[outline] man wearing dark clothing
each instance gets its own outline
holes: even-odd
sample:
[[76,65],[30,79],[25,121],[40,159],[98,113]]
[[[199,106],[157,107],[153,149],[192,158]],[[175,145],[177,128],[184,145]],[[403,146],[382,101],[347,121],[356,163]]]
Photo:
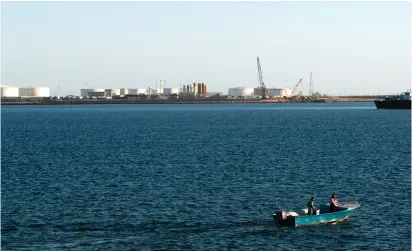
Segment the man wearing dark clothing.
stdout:
[[314,199],[312,196],[311,198],[308,202],[307,204],[308,208],[308,215],[313,215],[315,214],[315,210],[316,210],[314,206]]
[[334,193],[333,193],[330,199],[330,211],[331,213],[335,211],[336,207],[338,206],[338,202],[336,198]]

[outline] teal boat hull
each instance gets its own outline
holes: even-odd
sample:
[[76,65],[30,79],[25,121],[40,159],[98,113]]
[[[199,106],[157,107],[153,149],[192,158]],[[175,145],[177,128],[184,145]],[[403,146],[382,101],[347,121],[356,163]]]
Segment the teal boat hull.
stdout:
[[335,223],[335,222],[347,220],[350,215],[352,212],[352,210],[344,210],[346,211],[341,211],[339,212],[322,214],[316,215],[312,215],[295,217],[295,226],[312,225],[322,224],[331,223]]
[[286,212],[278,211],[273,215],[275,222],[278,226],[292,226],[292,227],[313,225],[317,225],[333,223],[342,221],[346,221],[353,212],[354,209],[360,206],[360,204],[356,202],[353,202],[346,205],[337,207],[334,212],[329,212],[329,205],[321,205],[317,215],[309,215],[302,213],[299,215],[293,212]]

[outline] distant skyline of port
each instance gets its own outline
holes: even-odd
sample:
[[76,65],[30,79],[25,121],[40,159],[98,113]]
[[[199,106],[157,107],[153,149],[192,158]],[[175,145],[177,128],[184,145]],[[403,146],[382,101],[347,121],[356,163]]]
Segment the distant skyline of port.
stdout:
[[166,87],[179,88],[183,85],[199,82],[207,83],[208,91],[227,93],[230,87],[257,87],[259,83],[255,57],[260,56],[264,82],[268,88],[291,88],[303,77],[302,93],[308,94],[310,73],[313,72],[313,91],[330,95],[379,95],[399,93],[411,88],[411,32],[412,25],[411,3],[405,2],[179,2],[2,2],[2,65],[1,84],[18,87],[31,86],[49,86],[51,95],[79,95],[81,88],[137,88],[160,87],[159,81],[166,81]]

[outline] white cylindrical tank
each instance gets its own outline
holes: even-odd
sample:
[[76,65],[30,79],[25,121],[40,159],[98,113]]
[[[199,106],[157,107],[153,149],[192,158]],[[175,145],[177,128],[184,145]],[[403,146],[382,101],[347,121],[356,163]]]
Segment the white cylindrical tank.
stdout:
[[28,87],[23,87],[19,88],[19,96],[22,97],[28,97],[33,96],[33,89]]
[[50,88],[48,87],[33,87],[33,91],[34,95],[32,96],[37,97],[50,97]]
[[19,88],[19,96],[24,97],[49,97],[50,95],[50,88],[48,87],[21,87],[23,88]]
[[172,88],[163,88],[163,94],[166,95],[171,95],[171,92]]
[[137,89],[137,94],[148,94],[148,89]]
[[114,95],[121,95],[120,92],[121,94],[120,89],[112,89],[112,90],[114,93]]
[[127,88],[120,88],[120,95],[125,95],[129,94],[129,89]]
[[179,93],[179,89],[177,88],[163,88],[163,95],[168,95],[177,94]]
[[[292,90],[293,89],[287,88],[269,88],[267,89],[269,96],[274,97],[278,97],[291,96]],[[255,95],[259,93],[261,89],[262,88],[255,88],[255,92],[254,90]]]
[[284,88],[280,89],[280,96],[288,96],[288,97],[292,95],[292,89],[290,88]]
[[1,86],[1,97],[19,97],[19,89],[18,87],[6,86]]
[[253,96],[254,94],[254,88],[244,87],[237,87],[233,88],[230,88],[228,92],[228,96],[231,97],[242,97]]
[[150,88],[147,90],[148,94],[154,95],[161,94],[161,88]]
[[127,94],[135,95],[138,94],[138,89],[128,89],[128,93]]
[[172,94],[178,94],[179,92],[179,88],[172,88],[171,93]]
[[280,97],[281,95],[280,89],[274,89],[270,88],[272,89],[267,89],[269,96],[274,97]]

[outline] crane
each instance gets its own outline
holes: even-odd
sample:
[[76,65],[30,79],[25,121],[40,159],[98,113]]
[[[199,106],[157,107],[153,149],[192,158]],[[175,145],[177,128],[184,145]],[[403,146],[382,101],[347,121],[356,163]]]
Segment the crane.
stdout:
[[298,87],[301,83],[303,79],[301,78],[296,84],[295,86],[292,90],[292,96],[294,96],[295,90],[297,90]]
[[313,88],[312,75],[312,71],[310,74],[310,80],[309,84],[310,84],[309,92],[309,96],[313,96]]
[[263,81],[263,79],[261,67],[259,57],[257,57],[257,62],[258,72],[259,78],[260,88],[263,93],[262,97],[263,99],[267,99],[270,98],[268,91]]

